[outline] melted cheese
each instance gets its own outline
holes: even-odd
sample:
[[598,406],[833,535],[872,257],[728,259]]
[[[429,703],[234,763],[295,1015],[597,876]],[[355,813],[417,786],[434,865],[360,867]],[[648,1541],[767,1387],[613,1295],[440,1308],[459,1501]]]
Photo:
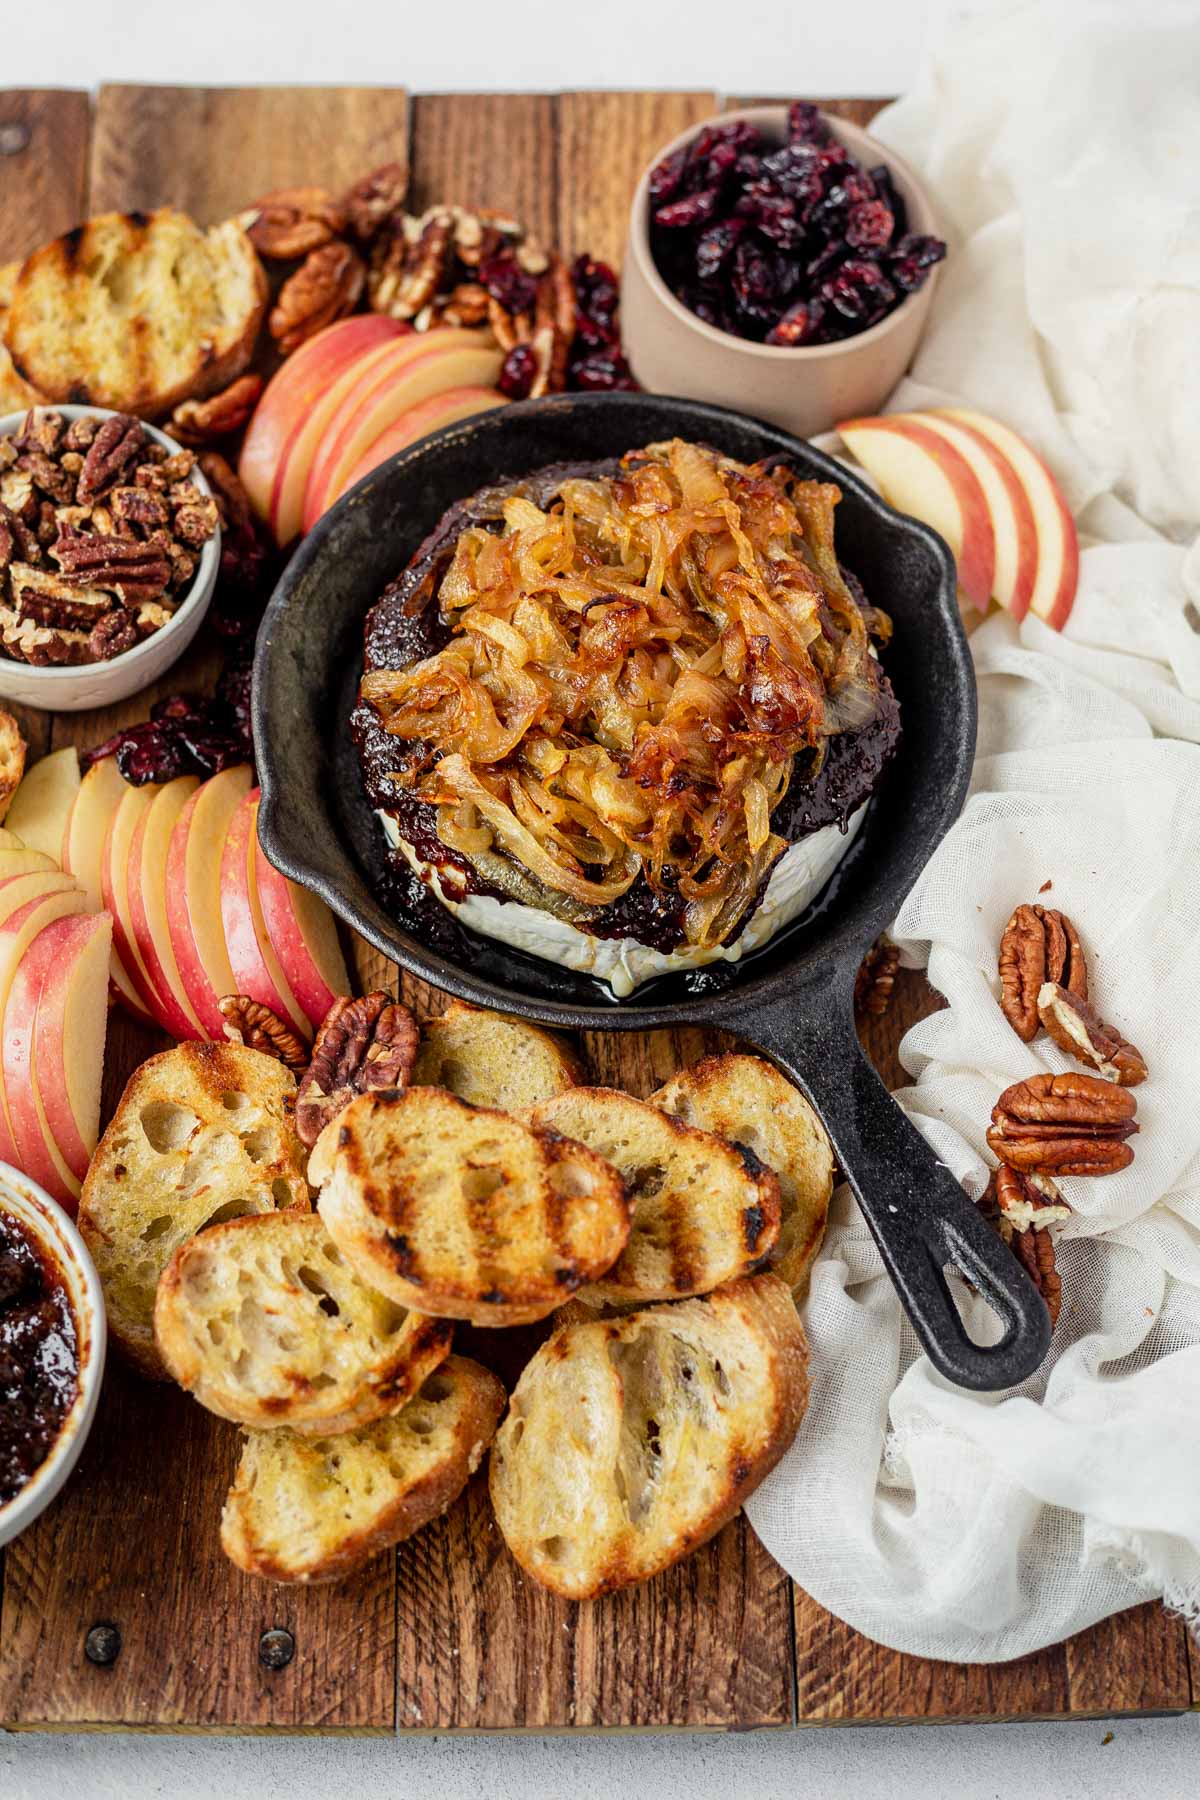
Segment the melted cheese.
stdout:
[[394,818],[386,812],[378,813],[386,835],[439,900],[466,927],[518,949],[604,981],[618,1000],[630,996],[638,986],[657,975],[698,968],[716,961],[735,962],[766,944],[777,932],[801,914],[818,895],[853,842],[865,815],[865,804],[852,815],[845,832],[830,824],[792,844],[775,865],[762,901],[739,938],[732,944],[705,949],[682,948],[665,954],[632,938],[598,938],[547,912],[521,903],[472,894],[456,899],[446,892],[436,867],[424,861],[401,835]]

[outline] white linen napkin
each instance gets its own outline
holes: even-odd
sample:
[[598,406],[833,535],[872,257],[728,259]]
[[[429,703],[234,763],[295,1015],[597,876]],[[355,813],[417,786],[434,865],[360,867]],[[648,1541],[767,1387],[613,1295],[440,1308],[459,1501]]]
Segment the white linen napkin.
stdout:
[[[967,807],[906,901],[894,930],[908,963],[923,966],[950,1005],[907,1033],[900,1054],[915,1083],[898,1098],[941,1157],[976,1196],[987,1182],[984,1133],[998,1092],[1015,1079],[1073,1066],[1046,1038],[1022,1045],[999,1011],[995,952],[1009,913],[1041,893],[1076,922],[1089,956],[1096,1004],[1148,1057],[1133,1165],[1116,1177],[1062,1182],[1074,1214],[1058,1239],[1064,1306],[1046,1366],[1019,1391],[975,1396],[944,1382],[920,1352],[849,1190],[840,1190],[804,1314],[813,1353],[813,1399],[795,1446],[746,1509],[765,1546],[818,1602],[868,1635],[899,1650],[955,1661],[998,1661],[1028,1653],[1150,1596],[1200,1621],[1200,719],[1200,636],[1188,621],[1189,602],[1200,610],[1200,551],[1185,548],[1200,524],[1200,107],[1200,36],[1194,7],[1128,8],[1089,4],[1006,4],[948,29],[913,95],[882,114],[874,129],[925,173],[953,240],[929,333],[891,408],[957,403],[989,410],[1029,437],[1062,478],[1085,535],[1078,600],[1064,633],[995,616],[971,638],[981,699],[978,753]],[[979,1300],[965,1299],[981,1335],[994,1320]]]

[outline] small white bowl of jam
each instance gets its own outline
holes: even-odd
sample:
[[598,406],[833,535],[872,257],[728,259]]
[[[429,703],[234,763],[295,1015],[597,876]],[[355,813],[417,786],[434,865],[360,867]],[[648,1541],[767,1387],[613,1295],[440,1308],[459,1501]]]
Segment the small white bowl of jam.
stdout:
[[103,1297],[96,1270],[76,1228],[65,1212],[36,1184],[7,1164],[0,1163],[0,1546],[14,1538],[50,1504],[74,1467],[92,1424],[99,1397],[106,1347],[106,1324]]

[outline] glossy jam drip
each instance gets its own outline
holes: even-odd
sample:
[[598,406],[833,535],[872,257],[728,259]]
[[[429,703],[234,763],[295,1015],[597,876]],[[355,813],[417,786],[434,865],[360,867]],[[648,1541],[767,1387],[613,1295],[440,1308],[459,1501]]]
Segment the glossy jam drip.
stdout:
[[78,1390],[78,1334],[69,1296],[60,1270],[21,1221],[0,1206],[0,1507],[15,1498],[48,1457]]

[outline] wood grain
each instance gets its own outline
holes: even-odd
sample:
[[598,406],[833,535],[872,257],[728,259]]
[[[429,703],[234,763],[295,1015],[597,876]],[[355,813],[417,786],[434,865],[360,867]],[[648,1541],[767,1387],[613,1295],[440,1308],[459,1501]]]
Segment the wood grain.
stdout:
[[410,201],[418,211],[438,202],[498,210],[520,221],[544,242],[553,241],[558,167],[557,100],[545,95],[451,94],[415,98]]
[[559,243],[619,266],[624,250],[630,202],[639,177],[658,149],[681,132],[718,110],[717,96],[710,92],[647,93],[578,92],[563,95],[559,102],[559,185],[557,226]]

